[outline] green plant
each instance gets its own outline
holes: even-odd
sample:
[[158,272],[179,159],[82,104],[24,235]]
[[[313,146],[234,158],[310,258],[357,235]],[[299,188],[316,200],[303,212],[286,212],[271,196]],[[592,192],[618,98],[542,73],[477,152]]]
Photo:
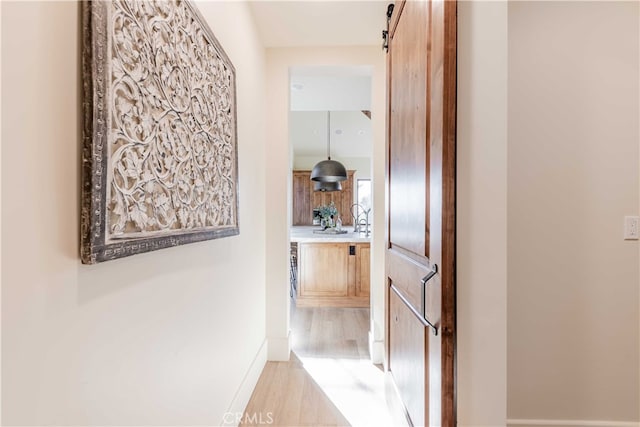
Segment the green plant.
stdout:
[[337,209],[333,201],[326,205],[321,205],[316,208],[319,210],[319,213],[322,218],[330,218],[333,214],[334,218],[337,217],[338,213]]

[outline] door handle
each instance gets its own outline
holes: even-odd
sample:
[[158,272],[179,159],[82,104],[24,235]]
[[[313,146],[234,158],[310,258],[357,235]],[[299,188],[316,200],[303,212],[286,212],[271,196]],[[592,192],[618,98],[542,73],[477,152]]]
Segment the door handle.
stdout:
[[[390,284],[390,288],[396,295],[405,305],[416,318],[426,327],[430,327],[434,335],[437,335],[437,327],[434,325],[420,313],[418,311],[407,299],[402,293],[394,284]],[[398,316],[397,313],[394,317],[395,322],[398,323]]]
[[421,279],[421,282],[424,287],[430,279],[437,274],[438,270],[437,264],[433,264],[432,269],[428,274]]
[[421,280],[421,315],[432,327],[433,334],[437,336],[437,328],[427,319],[426,314],[426,288],[427,282],[433,278],[437,274],[438,270],[437,264],[433,264],[432,268]]

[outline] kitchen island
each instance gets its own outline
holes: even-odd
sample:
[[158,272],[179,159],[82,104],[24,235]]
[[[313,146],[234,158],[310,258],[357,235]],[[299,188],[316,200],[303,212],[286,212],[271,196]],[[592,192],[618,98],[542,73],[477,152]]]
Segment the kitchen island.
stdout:
[[298,279],[296,305],[302,306],[369,307],[370,259],[370,237],[366,237],[364,233],[354,233],[352,227],[344,227],[349,232],[342,234],[324,234],[314,233],[314,230],[320,230],[320,226],[300,226],[291,228],[291,243],[298,246],[295,250],[297,254]]

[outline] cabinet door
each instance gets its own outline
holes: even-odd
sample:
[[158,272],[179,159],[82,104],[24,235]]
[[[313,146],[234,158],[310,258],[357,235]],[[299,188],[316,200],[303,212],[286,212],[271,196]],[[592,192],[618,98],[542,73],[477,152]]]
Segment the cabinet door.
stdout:
[[318,191],[313,191],[313,181],[311,184],[312,191],[311,192],[311,205],[312,209],[316,208],[322,205],[328,205],[331,200],[331,193]]
[[[353,225],[353,221],[350,208],[353,203],[354,171],[348,171],[348,179],[342,182],[342,191],[330,192],[313,191],[314,184],[310,179],[310,171],[305,171],[307,174],[309,193],[309,204],[311,212],[315,208],[322,205],[327,205],[332,202],[334,203],[342,220],[343,225]],[[294,205],[296,204],[295,181],[294,179]],[[295,207],[294,209],[294,221],[293,225],[306,225],[295,223]],[[297,173],[302,171],[294,171],[294,176]]]
[[318,296],[335,297],[340,297],[347,296],[348,292],[348,270],[349,244],[343,243],[300,243],[299,277],[300,279],[300,295],[304,297]]
[[365,243],[363,244],[358,244],[357,247],[356,278],[356,296],[369,296],[370,292],[370,243]]
[[305,225],[312,225],[312,213],[311,198],[310,171],[294,171],[293,176],[292,197],[293,195],[292,208],[292,223],[294,226]]
[[342,218],[343,225],[353,225],[353,219],[351,215],[351,206],[354,202],[353,196],[354,176],[354,171],[348,171],[348,179],[343,182],[343,189],[340,194],[339,202],[336,202],[336,205]]

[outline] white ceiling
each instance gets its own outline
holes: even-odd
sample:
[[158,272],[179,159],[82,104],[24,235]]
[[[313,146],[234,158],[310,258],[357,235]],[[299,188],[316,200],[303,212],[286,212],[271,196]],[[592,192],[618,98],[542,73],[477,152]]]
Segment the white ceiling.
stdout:
[[386,9],[388,1],[373,1],[369,0],[357,1],[311,1],[307,0],[297,1],[273,1],[264,0],[250,2],[255,22],[265,47],[316,46],[336,46],[381,45],[381,31],[386,25]]
[[[371,120],[360,111],[331,111],[331,156],[335,158],[364,157],[371,157],[372,131]],[[291,111],[290,116],[290,138],[296,156],[317,156],[319,161],[327,157],[327,111]]]
[[290,110],[295,111],[328,111],[371,110],[371,82],[372,66],[307,66],[303,67],[299,66],[290,68]]

